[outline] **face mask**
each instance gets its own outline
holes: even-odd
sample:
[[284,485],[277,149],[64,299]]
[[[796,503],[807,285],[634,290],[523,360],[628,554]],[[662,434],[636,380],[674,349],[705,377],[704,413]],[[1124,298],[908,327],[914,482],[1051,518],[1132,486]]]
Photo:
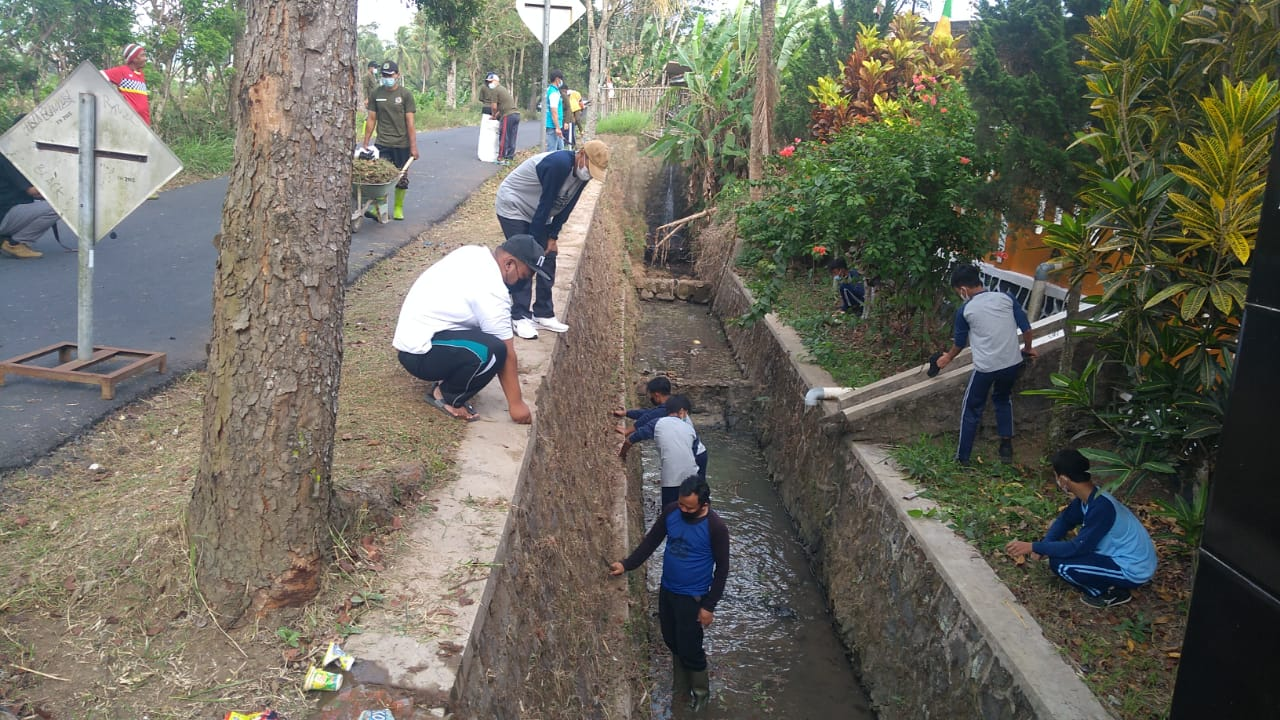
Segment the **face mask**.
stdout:
[[575,170],[575,174],[578,178],[584,182],[590,181],[592,177],[588,168],[584,167]]
[[390,88],[394,87],[397,79],[390,77],[383,77],[381,80],[381,84],[383,87]]
[[686,512],[682,510],[681,515],[684,521],[688,523],[694,523],[698,521],[701,510],[697,512],[692,513]]
[[513,284],[509,283],[505,284],[508,288],[509,292],[518,292],[528,288],[533,278],[524,278]]
[[491,89],[495,87],[496,87],[497,83],[496,81],[492,81],[487,83],[487,86]]

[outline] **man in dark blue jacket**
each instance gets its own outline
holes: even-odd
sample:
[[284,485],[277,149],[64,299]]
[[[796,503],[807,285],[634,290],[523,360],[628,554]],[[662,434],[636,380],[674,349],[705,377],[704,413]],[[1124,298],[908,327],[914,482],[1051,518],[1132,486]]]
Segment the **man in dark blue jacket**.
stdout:
[[[1059,452],[1051,459],[1056,481],[1060,489],[1074,497],[1053,522],[1043,539],[1035,542],[1013,540],[1006,545],[1006,551],[1013,556],[1027,555],[1033,560],[1048,558],[1052,571],[1081,591],[1083,603],[1095,608],[1105,608],[1130,602],[1130,590],[1151,580],[1158,565],[1156,549],[1146,529],[1130,510],[1108,493],[1095,487],[1089,469],[1089,462],[1078,450],[1068,449]],[[1077,527],[1078,532],[1068,540],[1067,534]]]
[[544,249],[543,270],[550,279],[538,276],[536,283],[536,299],[527,284],[512,290],[512,321],[515,334],[524,339],[535,339],[539,327],[555,332],[565,332],[570,328],[556,317],[551,292],[554,283],[558,236],[565,222],[571,214],[583,190],[592,178],[603,180],[609,161],[609,147],[601,141],[594,140],[584,144],[580,151],[562,150],[540,153],[523,162],[504,179],[497,191],[495,205],[498,221],[506,238],[524,234],[532,235]]
[[716,606],[723,594],[728,575],[730,541],[727,527],[718,514],[709,508],[710,489],[706,482],[694,476],[687,479],[680,486],[677,501],[666,506],[635,551],[625,559],[611,564],[610,574],[616,576],[637,568],[666,540],[659,600],[659,617],[664,642],[673,653],[673,703],[682,697],[691,698],[690,707],[695,711],[703,710],[710,698],[707,660],[703,644],[704,629],[712,624]]
[[0,154],[0,254],[19,259],[33,259],[41,257],[42,253],[33,249],[31,244],[57,223],[58,215],[31,182],[17,170],[8,159]]

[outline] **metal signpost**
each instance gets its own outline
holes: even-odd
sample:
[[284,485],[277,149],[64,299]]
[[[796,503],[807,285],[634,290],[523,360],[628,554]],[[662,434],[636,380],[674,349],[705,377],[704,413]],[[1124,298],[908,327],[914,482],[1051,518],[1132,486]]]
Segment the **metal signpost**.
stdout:
[[[585,7],[577,0],[520,0],[516,0],[516,9],[522,21],[542,44],[542,91],[544,100],[549,81],[549,46],[585,13]],[[550,108],[543,107],[544,117]]]
[[[79,237],[78,332],[77,343],[63,342],[0,362],[0,386],[8,374],[100,385],[103,399],[113,398],[115,382],[153,367],[165,372],[165,354],[93,345],[92,294],[95,244],[182,168],[182,164],[91,63],[82,63],[52,94],[0,138],[0,151],[22,172]],[[57,353],[59,364],[55,367],[38,364],[43,358]],[[95,373],[94,369],[115,368]]]

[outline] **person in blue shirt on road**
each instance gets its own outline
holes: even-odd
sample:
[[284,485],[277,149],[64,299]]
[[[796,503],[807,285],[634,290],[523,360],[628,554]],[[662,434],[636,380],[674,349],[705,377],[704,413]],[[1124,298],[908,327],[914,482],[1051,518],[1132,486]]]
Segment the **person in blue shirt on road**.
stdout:
[[563,72],[554,69],[550,74],[548,87],[544,93],[543,104],[545,123],[546,140],[545,147],[546,151],[565,150],[564,130],[565,124],[564,102],[560,89],[564,84]]
[[[1066,449],[1056,453],[1051,462],[1058,487],[1074,498],[1055,520],[1042,540],[1036,542],[1010,541],[1005,549],[1012,556],[1028,555],[1032,560],[1048,557],[1052,571],[1083,592],[1082,601],[1091,607],[1105,608],[1126,603],[1131,599],[1130,590],[1150,581],[1158,567],[1156,549],[1146,529],[1130,510],[1108,493],[1097,488],[1091,478],[1088,459],[1075,449]],[[1078,527],[1079,531],[1072,539],[1065,539],[1068,532]]]
[[716,607],[723,594],[729,572],[730,540],[727,527],[719,515],[710,509],[710,489],[707,482],[691,475],[679,487],[677,501],[666,505],[638,547],[626,559],[611,563],[610,575],[617,576],[640,567],[665,539],[667,544],[663,557],[663,566],[659,599],[659,617],[663,639],[673,656],[673,704],[680,699],[690,699],[690,708],[696,712],[702,710],[710,699],[707,659],[703,644],[704,630],[712,624]]
[[[973,371],[963,400],[962,419],[956,461],[962,465],[969,465],[975,437],[985,408],[987,396],[990,392],[996,415],[999,439],[999,457],[1002,463],[1013,463],[1012,437],[1014,433],[1011,392],[1025,360],[1037,358],[1030,323],[1022,306],[1008,293],[988,291],[982,284],[977,268],[971,265],[962,265],[953,271],[950,284],[964,301],[954,317],[954,346],[935,360],[937,368],[944,369],[967,344],[972,347]],[[1022,345],[1019,349],[1019,330]]]

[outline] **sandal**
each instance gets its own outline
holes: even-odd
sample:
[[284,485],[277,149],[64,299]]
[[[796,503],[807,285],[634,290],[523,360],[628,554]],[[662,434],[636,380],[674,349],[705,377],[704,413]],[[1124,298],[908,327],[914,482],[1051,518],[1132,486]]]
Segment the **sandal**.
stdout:
[[476,414],[474,408],[468,404],[463,404],[468,414],[467,416],[461,416],[454,414],[444,400],[435,396],[435,392],[439,387],[439,382],[432,387],[426,398],[427,402],[451,419],[469,422],[475,422],[481,418]]

